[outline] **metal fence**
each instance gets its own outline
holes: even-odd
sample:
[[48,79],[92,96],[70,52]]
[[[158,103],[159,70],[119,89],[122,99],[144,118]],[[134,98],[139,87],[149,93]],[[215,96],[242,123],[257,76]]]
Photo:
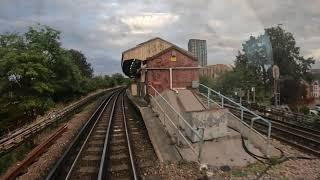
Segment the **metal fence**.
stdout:
[[[158,112],[159,114],[163,116],[163,121],[165,122],[161,122],[165,127],[167,122],[168,123],[172,125],[174,129],[175,133],[180,135],[184,141],[192,151],[197,158],[199,163],[200,161],[201,163],[201,156],[202,148],[204,141],[204,128],[202,127],[196,127],[199,129],[196,129],[190,125],[180,113],[152,86],[150,85],[147,86],[151,87],[151,88],[153,92],[148,92],[151,98],[154,102],[160,112]],[[191,132],[195,134],[197,138],[199,138],[200,143],[198,145],[198,149],[195,148],[185,134],[183,130],[183,128],[187,128],[191,130]],[[180,127],[183,123],[184,127]],[[166,129],[167,131],[171,131],[167,128]]]
[[[240,118],[229,112],[231,115],[237,119],[239,119],[242,124],[254,130],[253,126],[255,121],[259,121],[258,120],[262,121],[268,125],[267,140],[267,149],[266,153],[268,157],[269,155],[270,140],[271,132],[271,122],[258,115],[254,112],[241,105],[241,104],[236,102],[230,98],[225,96],[219,92],[216,91],[203,84],[199,84],[199,92],[202,96],[206,98],[207,103],[207,107],[209,108],[213,105],[223,108],[230,105],[239,110],[240,110]],[[249,126],[244,120],[244,113],[254,116],[251,119],[251,125]],[[242,129],[241,127],[240,130],[241,135],[243,134]],[[256,132],[256,133],[262,136],[264,136],[257,131]]]

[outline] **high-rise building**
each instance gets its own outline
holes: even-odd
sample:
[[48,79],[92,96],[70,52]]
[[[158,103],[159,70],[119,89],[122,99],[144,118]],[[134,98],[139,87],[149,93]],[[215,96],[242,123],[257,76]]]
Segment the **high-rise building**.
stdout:
[[190,52],[198,59],[199,65],[204,66],[208,65],[207,64],[207,49],[206,40],[192,39],[190,39],[188,43],[188,51]]

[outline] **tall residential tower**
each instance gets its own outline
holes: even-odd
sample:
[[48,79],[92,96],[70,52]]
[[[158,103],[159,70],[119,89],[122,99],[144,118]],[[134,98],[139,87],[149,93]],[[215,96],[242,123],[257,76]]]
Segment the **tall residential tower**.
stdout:
[[188,43],[188,51],[190,52],[198,59],[199,65],[204,66],[208,65],[207,64],[207,49],[206,40],[192,39],[190,39]]

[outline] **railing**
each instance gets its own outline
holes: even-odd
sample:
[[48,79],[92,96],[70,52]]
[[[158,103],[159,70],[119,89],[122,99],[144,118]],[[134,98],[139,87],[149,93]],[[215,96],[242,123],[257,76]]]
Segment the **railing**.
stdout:
[[[271,130],[271,122],[258,115],[254,112],[241,105],[241,104],[236,102],[220,93],[202,84],[199,84],[199,91],[201,95],[207,98],[207,105],[209,109],[211,105],[211,103],[213,103],[219,107],[223,108],[227,104],[233,106],[241,112],[240,115],[240,122],[244,125],[249,127],[253,130],[254,130],[253,126],[255,121],[259,120],[264,122],[268,125],[267,140],[267,148],[266,153],[268,157],[269,155],[270,140]],[[248,112],[247,113],[252,115],[254,117],[251,119],[251,123],[250,127],[245,121],[244,123],[244,112]],[[231,113],[230,114],[235,118],[239,119],[238,117]],[[240,129],[240,133],[243,134],[242,129],[241,127]],[[263,135],[259,133],[256,130],[256,133],[260,134],[262,137]]]
[[260,105],[256,105],[258,106],[254,106],[253,108],[263,112],[263,113],[267,113],[278,116],[284,119],[287,119],[287,121],[304,125],[309,125],[315,122],[317,118],[316,116],[308,115],[304,115],[304,114],[287,111],[280,109],[279,109],[272,107],[271,108],[266,106]]
[[[171,123],[174,128],[176,132],[180,134],[182,138],[190,148],[195,155],[197,156],[199,164],[201,161],[201,156],[202,148],[204,141],[204,129],[202,126],[197,128],[201,132],[201,136],[199,133],[196,129],[192,127],[178,111],[151,85],[147,85],[152,89],[154,93],[153,94],[149,92],[149,95],[155,103],[159,108],[164,117],[164,121],[167,119]],[[197,151],[192,145],[192,144],[187,138],[181,130],[181,122],[182,122],[195,134],[197,138],[199,138],[200,142]],[[165,122],[160,122],[165,126],[167,126]],[[164,104],[165,105],[161,105],[161,100]],[[174,122],[179,122],[179,124],[178,125]],[[169,131],[169,128],[165,130]],[[172,112],[170,114],[169,110],[170,111]],[[165,108],[162,106],[166,106]],[[172,115],[174,116],[169,116]],[[173,119],[176,118],[175,120]]]

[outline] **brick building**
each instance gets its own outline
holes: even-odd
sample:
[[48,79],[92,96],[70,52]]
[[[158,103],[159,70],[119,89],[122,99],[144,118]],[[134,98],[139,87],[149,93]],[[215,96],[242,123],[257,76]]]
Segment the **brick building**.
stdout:
[[[183,88],[187,88],[192,86],[192,81],[199,81],[199,71],[198,62],[196,58],[191,54],[189,52],[182,49],[176,46],[171,46],[173,47],[168,48],[153,56],[146,59],[146,83],[150,84],[154,87],[160,92],[167,89]],[[151,88],[148,87],[147,91],[152,92]]]

